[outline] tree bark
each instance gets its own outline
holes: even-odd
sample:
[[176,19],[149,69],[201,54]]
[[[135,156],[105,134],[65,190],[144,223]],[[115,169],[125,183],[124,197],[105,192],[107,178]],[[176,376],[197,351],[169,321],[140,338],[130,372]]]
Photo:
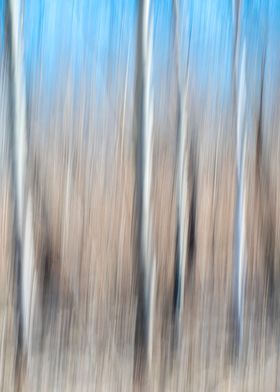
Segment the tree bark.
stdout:
[[[16,284],[17,312],[16,317],[18,321],[18,350],[23,352],[28,355],[30,354],[34,341],[36,307],[38,304],[37,289],[38,291],[35,263],[34,244],[33,221],[33,201],[31,189],[28,179],[28,153],[26,111],[26,85],[24,71],[24,59],[23,55],[24,51],[22,25],[22,13],[20,0],[7,0],[6,7],[6,39],[9,67],[10,103],[12,167],[14,200],[15,202],[14,223],[15,243],[15,262]],[[36,320],[36,332],[40,330],[38,320]]]
[[152,228],[151,190],[152,168],[152,148],[153,114],[152,77],[151,69],[152,61],[152,32],[150,0],[139,0],[138,5],[138,27],[137,36],[135,106],[136,153],[135,206],[135,251],[136,283],[138,299],[136,321],[135,344],[135,360],[136,370],[137,364],[146,365],[150,368],[152,356],[154,312],[155,272],[155,263],[153,251]]
[[[242,346],[243,330],[244,287],[244,277],[246,258],[246,186],[245,171],[246,149],[247,138],[245,120],[246,92],[246,43],[245,38],[241,47],[240,10],[240,2],[236,0],[234,21],[236,26],[234,47],[233,60],[234,84],[233,86],[236,109],[236,132],[237,137],[236,154],[236,198],[235,215],[234,232],[233,255],[233,313],[234,333],[233,348],[235,353],[238,354]],[[242,47],[242,53],[240,50]]]
[[[173,294],[173,308],[172,308],[174,327],[174,336],[176,345],[181,334],[184,303],[185,285],[187,261],[191,255],[189,251],[188,246],[193,239],[194,232],[195,206],[194,192],[191,196],[191,201],[187,205],[187,199],[189,191],[188,175],[189,173],[189,163],[187,158],[186,145],[188,136],[187,121],[188,123],[187,101],[189,66],[189,48],[188,46],[186,76],[182,79],[181,65],[179,53],[180,49],[179,34],[179,24],[178,1],[173,0],[173,19],[175,58],[177,86],[177,112],[176,125],[177,129],[176,144],[176,171],[175,175],[176,187],[176,229],[174,285]],[[190,35],[189,37],[189,47],[190,45]],[[187,215],[187,222],[185,221]]]

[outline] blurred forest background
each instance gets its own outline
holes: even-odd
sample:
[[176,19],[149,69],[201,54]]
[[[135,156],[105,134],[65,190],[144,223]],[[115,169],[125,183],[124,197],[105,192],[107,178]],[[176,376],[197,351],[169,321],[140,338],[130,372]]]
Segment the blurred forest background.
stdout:
[[[133,289],[133,250],[134,142],[133,121],[135,88],[137,9],[137,0],[24,0],[23,25],[24,68],[26,84],[28,144],[28,179],[34,192],[34,224],[36,263],[40,264],[40,255],[50,245],[52,262],[51,269],[53,278],[44,292],[43,333],[42,347],[32,355],[28,378],[22,388],[27,391],[133,390],[133,360],[136,298]],[[280,139],[279,103],[280,81],[280,4],[278,0],[243,0],[241,16],[241,33],[247,44],[246,75],[246,121],[248,152],[246,168],[247,244],[244,320],[244,347],[236,367],[231,364],[228,344],[231,334],[229,316],[232,291],[233,238],[235,199],[236,134],[233,83],[232,79],[234,42],[233,1],[229,0],[179,0],[180,68],[185,72],[189,52],[188,132],[194,147],[194,166],[192,175],[196,182],[195,251],[194,271],[186,281],[186,296],[183,337],[177,360],[173,364],[169,348],[175,248],[175,218],[174,174],[176,155],[176,122],[177,92],[175,53],[172,32],[172,0],[151,1],[153,20],[153,47],[152,80],[154,99],[152,197],[157,278],[152,376],[144,390],[221,391],[278,391],[280,325],[278,305],[274,305],[272,317],[268,315],[265,270],[267,252],[265,238],[270,237],[274,263],[275,297],[280,297],[276,287],[280,282],[280,179],[279,175]],[[13,284],[12,237],[13,210],[10,153],[9,98],[9,81],[5,45],[5,0],[0,0],[0,268],[0,386],[2,391],[15,391],[15,321]],[[260,201],[255,182],[256,137],[261,89],[262,57],[265,50],[266,56],[263,99],[263,150],[264,186],[267,191],[264,203],[270,224],[263,223],[259,210]],[[44,244],[46,231],[49,244]]]

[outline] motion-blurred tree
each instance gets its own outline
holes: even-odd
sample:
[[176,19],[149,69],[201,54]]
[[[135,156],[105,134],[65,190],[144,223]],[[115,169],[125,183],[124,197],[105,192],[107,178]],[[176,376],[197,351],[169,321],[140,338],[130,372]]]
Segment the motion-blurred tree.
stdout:
[[35,315],[38,316],[38,282],[36,276],[34,245],[33,222],[33,207],[32,194],[28,177],[28,141],[26,115],[26,99],[25,76],[23,57],[24,49],[23,44],[22,21],[22,5],[20,0],[7,0],[6,5],[6,43],[10,74],[9,75],[9,80],[11,99],[10,115],[11,133],[12,167],[15,208],[15,221],[14,226],[15,246],[16,300],[17,298],[16,317],[18,321],[18,353],[30,355],[34,340],[34,333],[40,330],[40,320],[36,318],[36,330],[35,327]]
[[138,27],[137,36],[135,105],[136,154],[136,179],[135,184],[136,188],[135,231],[135,249],[136,275],[136,282],[138,298],[135,339],[135,363],[138,363],[139,358],[142,365],[146,360],[149,367],[151,362],[153,339],[154,302],[155,280],[155,264],[153,251],[152,228],[151,191],[152,161],[153,105],[152,80],[151,70],[152,64],[152,34],[151,11],[150,0],[138,1]]

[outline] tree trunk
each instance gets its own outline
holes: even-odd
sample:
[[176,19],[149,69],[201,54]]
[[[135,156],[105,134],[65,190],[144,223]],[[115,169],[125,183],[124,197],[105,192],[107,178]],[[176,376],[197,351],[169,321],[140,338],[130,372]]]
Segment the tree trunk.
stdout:
[[[177,0],[173,0],[173,17],[175,57],[176,67],[177,89],[177,114],[176,158],[176,232],[175,255],[175,270],[173,296],[173,307],[174,335],[176,346],[182,331],[182,323],[184,303],[185,283],[185,279],[187,259],[190,255],[188,251],[189,239],[193,235],[195,214],[195,205],[194,194],[191,195],[191,201],[187,206],[188,186],[188,180],[189,168],[186,151],[187,133],[187,102],[189,50],[188,47],[186,77],[182,80],[181,64],[179,54],[180,47],[179,40],[179,25],[178,4]],[[189,38],[189,46],[190,44],[190,36]],[[188,217],[186,222],[186,216]]]
[[[15,261],[17,310],[18,328],[18,349],[28,355],[31,351],[34,342],[35,322],[35,310],[38,305],[37,286],[38,282],[36,276],[34,246],[33,221],[33,208],[32,193],[28,182],[27,167],[28,155],[26,115],[26,97],[24,67],[23,48],[22,17],[20,0],[7,0],[6,15],[7,37],[6,41],[7,45],[9,66],[10,101],[11,127],[12,171],[13,179],[13,186],[15,206],[14,218],[15,248]],[[36,320],[36,332],[40,331],[39,320]]]
[[246,42],[243,42],[242,49],[240,53],[240,5],[238,0],[237,0],[235,10],[235,22],[236,28],[233,57],[234,77],[234,85],[233,85],[236,108],[236,127],[237,135],[236,158],[236,195],[235,218],[234,231],[233,258],[233,313],[234,333],[233,348],[235,353],[238,354],[242,346],[243,328],[244,285],[244,279],[246,251],[246,198],[245,169],[246,149],[247,137],[245,125],[246,86]]
[[152,167],[152,145],[153,115],[151,79],[152,51],[152,25],[150,21],[151,13],[150,4],[149,0],[139,0],[138,5],[138,26],[137,37],[135,107],[136,154],[135,205],[135,247],[136,281],[138,299],[137,310],[135,340],[135,366],[151,365],[153,338],[154,302],[155,280],[155,263],[153,251],[152,232],[151,185]]

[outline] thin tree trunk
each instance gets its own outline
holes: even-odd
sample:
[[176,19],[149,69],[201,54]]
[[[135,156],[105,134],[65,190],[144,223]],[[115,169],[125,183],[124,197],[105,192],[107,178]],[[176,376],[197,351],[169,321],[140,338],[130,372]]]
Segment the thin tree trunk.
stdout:
[[[178,4],[177,0],[173,0],[174,36],[175,56],[176,66],[177,88],[178,93],[177,98],[177,120],[176,161],[176,231],[175,258],[175,272],[173,298],[173,317],[175,324],[174,337],[177,342],[181,332],[184,303],[185,281],[186,265],[188,254],[187,255],[189,225],[190,221],[185,222],[187,205],[188,183],[187,181],[189,169],[186,156],[187,126],[187,92],[188,88],[187,84],[189,55],[189,49],[188,47],[186,76],[183,81],[181,75],[179,52],[180,48],[179,41],[179,37]],[[190,211],[188,211],[188,219]],[[189,44],[190,46],[190,37]]]
[[[17,276],[16,285],[18,329],[19,333],[18,338],[18,350],[23,349],[24,353],[29,354],[31,350],[34,336],[34,317],[37,289],[37,283],[35,267],[33,224],[33,206],[31,189],[28,185],[27,166],[27,156],[28,152],[27,141],[26,108],[26,97],[23,52],[24,53],[21,24],[22,26],[20,0],[8,0],[6,9],[7,37],[7,44],[10,73],[9,77],[11,100],[11,121],[12,133],[11,137],[12,143],[12,168],[14,192],[15,204],[15,227],[16,247],[15,251],[16,263],[15,268]],[[36,331],[40,329],[36,324]]]
[[245,123],[246,87],[246,43],[244,42],[242,46],[242,52],[240,52],[241,45],[240,30],[240,5],[238,0],[235,7],[235,17],[236,29],[234,47],[234,86],[236,110],[236,127],[237,135],[236,158],[236,180],[237,184],[236,191],[236,197],[233,254],[234,259],[233,263],[233,311],[234,333],[234,352],[238,354],[242,346],[243,330],[244,285],[244,280],[246,249],[246,194],[245,173],[246,143],[247,139]]
[[154,302],[155,280],[155,263],[153,251],[152,232],[151,185],[152,167],[152,141],[153,115],[151,79],[152,49],[152,32],[150,0],[139,0],[138,5],[137,59],[136,70],[135,111],[136,147],[136,185],[135,243],[136,282],[138,297],[136,325],[135,340],[135,364],[146,365],[142,362],[148,362],[148,368],[151,364],[153,340]]

